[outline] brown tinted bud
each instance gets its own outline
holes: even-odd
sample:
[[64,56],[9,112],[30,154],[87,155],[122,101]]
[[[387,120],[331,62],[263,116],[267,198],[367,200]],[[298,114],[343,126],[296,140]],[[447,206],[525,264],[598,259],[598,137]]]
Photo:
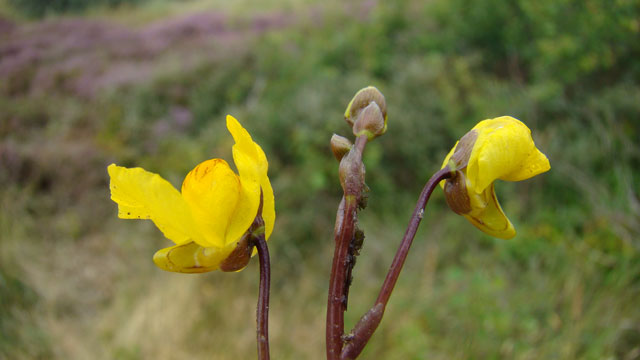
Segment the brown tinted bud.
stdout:
[[238,243],[236,247],[229,255],[220,265],[220,270],[226,272],[233,272],[238,271],[246,267],[251,257],[253,246],[249,241],[251,235],[248,230],[243,236]]
[[340,136],[334,133],[330,141],[332,151],[336,159],[339,161],[342,159],[345,154],[349,152],[353,145],[347,138]]
[[342,159],[339,166],[339,177],[344,192],[348,195],[354,195],[358,197],[361,195],[357,190],[361,189],[364,184],[364,178],[365,172],[364,165],[361,160],[361,156],[358,152],[356,148],[352,148]]
[[371,140],[376,137],[382,135],[386,130],[386,126],[383,115],[377,103],[372,102],[364,108],[358,116],[353,127],[353,132],[355,136],[366,135],[370,141]]
[[466,178],[463,172],[457,170],[454,177],[447,180],[444,187],[445,199],[451,210],[460,215],[466,214],[472,211],[469,197],[466,186]]
[[357,119],[361,110],[368,106],[372,102],[376,103],[380,109],[386,125],[387,111],[386,100],[380,91],[376,88],[372,86],[369,86],[358,91],[349,104],[344,115],[346,122],[352,127]]

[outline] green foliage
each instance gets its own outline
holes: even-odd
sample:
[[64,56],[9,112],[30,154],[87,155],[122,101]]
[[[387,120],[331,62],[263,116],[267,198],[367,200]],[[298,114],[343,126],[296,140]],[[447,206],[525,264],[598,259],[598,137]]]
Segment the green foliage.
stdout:
[[[33,312],[38,302],[38,296],[31,288],[18,278],[0,269],[0,335],[0,355],[9,354],[15,357],[28,358],[46,358],[51,356],[48,340],[34,319],[35,315]],[[15,327],[18,322],[21,327]]]
[[438,46],[457,54],[477,53],[481,56],[483,68],[498,74],[534,82],[555,82],[562,87],[571,86],[573,91],[585,85],[588,91],[605,84],[611,84],[621,80],[638,78],[640,69],[632,59],[640,50],[640,46],[634,39],[639,33],[637,18],[640,11],[640,4],[630,0],[612,1],[593,0],[585,2],[567,1],[511,1],[507,3],[499,1],[468,2],[461,0],[437,3],[436,18],[443,29],[442,37],[438,37]]

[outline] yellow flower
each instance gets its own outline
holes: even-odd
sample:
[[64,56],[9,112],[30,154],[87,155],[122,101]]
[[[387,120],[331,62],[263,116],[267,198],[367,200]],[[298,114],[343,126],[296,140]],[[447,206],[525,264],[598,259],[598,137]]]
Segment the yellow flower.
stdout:
[[[243,268],[251,255],[246,252],[245,261],[237,262],[237,249],[247,244],[243,237],[256,218],[262,191],[263,202],[262,213],[265,237],[269,237],[273,229],[275,218],[273,189],[267,176],[268,162],[262,149],[236,119],[227,115],[227,127],[236,142],[231,151],[239,174],[235,174],[223,159],[207,160],[196,166],[185,178],[180,192],[160,176],[140,168],[126,168],[111,164],[108,168],[110,179],[111,199],[118,204],[118,217],[126,219],[149,219],[176,245],[159,251],[152,257],[157,266],[168,271],[187,273],[197,273],[215,270],[235,271]],[[236,263],[224,263],[230,259]]]
[[452,210],[468,219],[475,226],[487,234],[504,239],[512,238],[516,233],[514,227],[504,213],[497,200],[494,188],[494,181],[498,179],[509,181],[521,181],[550,170],[550,165],[546,156],[536,148],[529,128],[519,120],[508,116],[481,121],[457,143],[444,160],[442,167],[448,167],[457,174],[451,179],[441,182],[448,203]]

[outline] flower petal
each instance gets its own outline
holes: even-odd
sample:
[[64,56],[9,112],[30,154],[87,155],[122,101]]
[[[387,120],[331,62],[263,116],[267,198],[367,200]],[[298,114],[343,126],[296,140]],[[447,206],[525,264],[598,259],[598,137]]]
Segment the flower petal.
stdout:
[[240,178],[240,183],[241,183],[238,203],[230,220],[224,240],[224,245],[228,245],[238,241],[249,228],[256,217],[260,199],[260,186],[258,182]]
[[153,259],[154,263],[160,268],[167,271],[183,273],[202,273],[217,270],[220,264],[228,254],[217,248],[207,247],[203,247],[194,242],[188,242],[188,243],[177,245],[159,250],[154,254]]
[[529,156],[535,149],[530,130],[520,121],[511,117],[506,116],[482,121],[472,129],[478,131],[478,136],[470,157],[467,171],[467,175],[477,193],[481,193],[495,180],[519,170],[527,160]]
[[257,145],[252,139],[250,135],[233,116],[227,114],[227,127],[229,131],[234,139],[235,143],[233,147],[233,155],[234,161],[241,177],[257,177],[259,174],[267,172],[267,162],[264,153],[260,154],[256,146]]
[[178,191],[168,182],[156,174],[147,171],[141,168],[126,168],[111,164],[108,168],[110,180],[111,199],[118,204],[118,217],[126,219],[151,219],[167,238],[178,244],[182,244],[200,237],[195,226],[190,209]]
[[259,181],[263,196],[263,203],[262,216],[265,223],[265,238],[268,239],[273,229],[275,221],[275,203],[273,190],[267,175],[268,167],[268,162],[265,154],[261,147],[256,143],[254,143],[257,154],[257,159],[261,169],[264,169],[260,173]]
[[494,186],[493,184],[482,193],[482,202],[472,200],[472,212],[462,215],[466,218],[475,226],[482,231],[492,236],[504,239],[508,239],[513,238],[516,234],[514,227],[504,213],[496,197]]
[[201,245],[206,246],[214,246],[220,248],[226,244],[224,239],[241,196],[241,188],[239,178],[230,168],[226,161],[219,159],[212,159],[203,162],[194,168],[186,177],[182,186],[182,195],[191,210],[194,220],[199,227],[205,240]]
[[529,155],[523,163],[521,168],[516,170],[513,172],[500,178],[503,180],[510,181],[518,181],[525,180],[544,172],[548,171],[550,168],[550,164],[548,159],[545,154],[544,154],[534,147],[533,151]]
[[[249,133],[240,124],[234,117],[227,115],[227,128],[236,142],[232,149],[234,161],[238,170],[242,190],[239,202],[226,235],[225,243],[228,244],[235,242],[246,232],[257,215],[260,199],[261,180],[267,176],[268,164],[265,156],[261,149],[252,139]],[[263,189],[265,198],[267,197],[266,190]]]
[[274,195],[273,190],[268,177],[266,175],[261,178],[260,183],[263,194],[263,207],[262,216],[264,220],[265,224],[265,238],[268,239],[272,232],[274,227],[276,215],[275,214],[275,206]]

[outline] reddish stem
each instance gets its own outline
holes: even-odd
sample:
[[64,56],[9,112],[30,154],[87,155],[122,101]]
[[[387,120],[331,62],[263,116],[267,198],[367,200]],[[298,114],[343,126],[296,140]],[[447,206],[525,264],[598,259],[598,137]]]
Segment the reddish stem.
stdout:
[[254,241],[258,254],[260,266],[260,276],[259,295],[256,314],[257,318],[257,336],[258,360],[270,360],[268,333],[268,319],[270,284],[270,260],[268,248],[263,231],[263,234],[256,236]]
[[333,261],[329,289],[329,295],[327,309],[327,325],[326,329],[327,351],[327,360],[335,360],[339,359],[343,344],[342,336],[344,335],[344,313],[345,309],[344,288],[346,280],[346,259],[348,254],[349,244],[354,232],[354,222],[355,212],[357,207],[355,197],[351,197],[345,198],[344,215],[341,231],[336,234],[336,244]]
[[[335,248],[330,279],[327,309],[326,337],[327,360],[338,360],[342,351],[344,330],[344,314],[346,307],[345,289],[348,261],[349,245],[354,236],[358,197],[361,196],[363,184],[358,184],[356,188],[344,188],[344,195],[337,214],[335,234]],[[362,156],[367,140],[367,136],[361,136],[356,139],[354,149],[358,155],[356,162],[360,164]]]
[[382,318],[385,309],[403,266],[411,246],[419,225],[423,217],[425,207],[435,187],[443,180],[450,178],[453,175],[447,166],[433,175],[426,184],[421,193],[406,231],[386,277],[374,306],[363,316],[350,335],[351,340],[345,345],[340,357],[342,360],[355,359],[361,352],[377,328]]
[[407,229],[395,256],[375,304],[381,303],[386,306],[403,266],[411,246],[419,225],[423,217],[425,207],[435,187],[443,180],[450,178],[453,175],[447,166],[433,175],[426,184],[421,193],[413,213]]

